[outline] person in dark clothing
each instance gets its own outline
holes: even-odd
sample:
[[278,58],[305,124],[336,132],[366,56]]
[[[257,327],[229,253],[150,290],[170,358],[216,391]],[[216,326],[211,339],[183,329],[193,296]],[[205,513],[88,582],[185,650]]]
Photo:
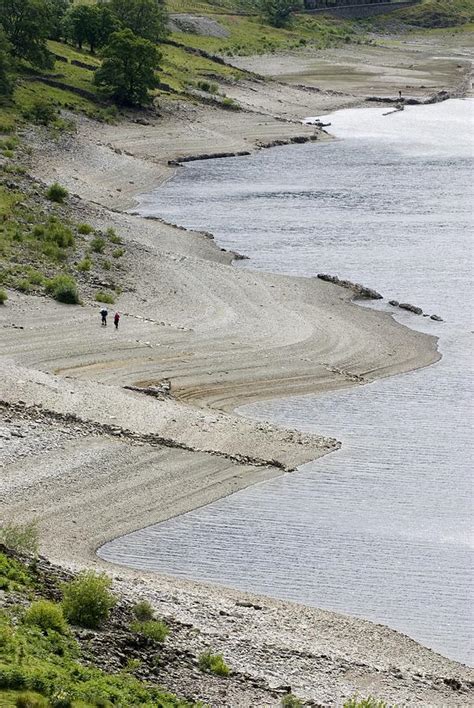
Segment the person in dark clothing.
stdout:
[[120,315],[119,312],[116,312],[114,316],[114,321],[115,329],[118,330],[119,323],[120,319]]
[[106,326],[107,325],[107,321],[108,311],[106,307],[105,306],[101,308],[100,312],[101,318],[101,322],[102,326]]

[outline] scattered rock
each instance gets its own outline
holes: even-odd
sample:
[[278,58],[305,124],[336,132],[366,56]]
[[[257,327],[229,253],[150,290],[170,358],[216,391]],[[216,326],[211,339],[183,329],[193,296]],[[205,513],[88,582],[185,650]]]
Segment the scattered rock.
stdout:
[[399,306],[400,309],[403,309],[413,313],[414,314],[418,315],[422,315],[424,313],[423,312],[422,308],[416,306],[409,303],[400,303]]

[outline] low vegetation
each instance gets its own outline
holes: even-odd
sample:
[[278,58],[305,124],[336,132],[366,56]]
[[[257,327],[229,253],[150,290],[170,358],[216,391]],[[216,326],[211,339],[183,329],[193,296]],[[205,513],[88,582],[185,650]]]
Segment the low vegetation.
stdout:
[[281,703],[282,708],[303,708],[303,702],[291,693],[289,693],[282,698]]
[[85,572],[63,587],[63,606],[64,614],[69,621],[82,627],[91,628],[98,628],[107,620],[112,609],[116,605],[116,600],[109,590],[111,584],[110,579],[103,575],[99,576],[91,572]]
[[51,630],[60,634],[67,634],[68,630],[67,623],[65,619],[61,605],[47,600],[38,600],[31,604],[25,613],[24,618],[24,623],[35,626],[46,632]]
[[407,23],[418,28],[444,28],[460,26],[474,22],[474,4],[469,0],[425,0],[425,1],[412,7],[395,13],[394,17],[401,19]]
[[370,696],[366,698],[360,698],[356,696],[349,699],[343,704],[343,708],[389,708],[387,703],[381,700],[379,700]]
[[169,633],[169,629],[165,623],[161,621],[151,619],[144,621],[136,621],[132,623],[130,627],[133,632],[146,637],[158,643],[163,643]]
[[34,554],[38,553],[39,543],[39,535],[37,525],[34,523],[23,524],[9,522],[11,523],[5,523],[0,526],[0,543],[12,550]]
[[67,189],[66,189],[56,182],[55,181],[48,189],[46,193],[46,197],[51,201],[62,204],[65,200],[68,195]]
[[200,655],[198,664],[200,669],[204,672],[211,673],[220,676],[227,676],[230,674],[230,670],[221,654],[213,654],[210,652],[206,652]]
[[[109,673],[94,664],[94,654],[89,651],[90,629],[86,640],[83,632],[68,624],[64,605],[47,597],[52,592],[57,593],[59,579],[34,559],[17,558],[0,549],[0,587],[7,595],[7,602],[0,611],[0,706],[22,706],[26,708],[104,708],[111,705],[129,707],[192,708],[193,704],[167,693],[156,685],[136,679],[132,674],[140,669],[142,662],[133,656],[126,658],[122,671]],[[74,605],[91,607],[90,582],[84,585],[85,576],[81,575],[66,584],[68,588],[79,582],[80,593],[75,593]],[[126,640],[132,648],[137,642],[124,626],[120,631],[120,648]],[[110,632],[110,621],[102,617],[101,624],[107,623]],[[154,666],[151,656],[150,667]],[[87,659],[83,662],[83,652]]]
[[132,609],[132,613],[138,622],[143,622],[151,620],[154,618],[154,611],[151,605],[148,601],[144,600],[133,605]]

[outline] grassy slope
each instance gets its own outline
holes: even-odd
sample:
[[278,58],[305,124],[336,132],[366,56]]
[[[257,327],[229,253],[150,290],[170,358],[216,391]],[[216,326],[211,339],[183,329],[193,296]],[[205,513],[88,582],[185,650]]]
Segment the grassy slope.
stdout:
[[374,23],[377,27],[381,27],[387,20],[391,21],[398,20],[417,28],[429,29],[461,27],[474,22],[474,4],[473,0],[425,0],[421,3],[409,8],[376,18]]
[[[35,562],[20,561],[0,552],[0,588],[6,595],[7,604],[0,612],[0,708],[10,708],[18,705],[42,708],[95,708],[113,706],[141,706],[145,708],[192,708],[190,703],[179,699],[152,685],[136,679],[132,674],[140,662],[131,663],[118,673],[107,673],[91,665],[90,657],[87,665],[82,662],[83,649],[72,627],[66,629],[66,633],[50,629],[43,629],[35,624],[25,622],[25,611],[33,600],[51,596],[52,591],[57,596],[57,578],[37,573]],[[158,642],[149,643],[150,661],[159,654],[160,647]],[[128,629],[129,638],[133,641],[133,632]]]

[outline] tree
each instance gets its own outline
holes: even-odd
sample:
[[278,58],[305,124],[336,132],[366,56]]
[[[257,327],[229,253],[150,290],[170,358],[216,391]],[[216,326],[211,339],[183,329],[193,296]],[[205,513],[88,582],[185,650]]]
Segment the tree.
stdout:
[[167,32],[166,26],[167,16],[164,3],[159,0],[110,0],[110,6],[113,12],[123,26],[130,29],[137,35],[153,42],[157,42],[161,40],[166,36]]
[[10,52],[11,46],[8,41],[3,30],[0,27],[0,97],[3,97],[11,95],[13,88],[13,81],[11,77],[11,71],[12,65]]
[[268,23],[276,27],[284,27],[290,20],[292,13],[302,8],[302,0],[259,0],[258,6],[261,14]]
[[49,38],[59,42],[63,35],[63,22],[65,15],[69,8],[72,0],[46,0],[49,9],[50,21]]
[[0,0],[0,22],[11,45],[13,54],[41,67],[50,67],[53,63],[52,54],[47,50],[46,43],[49,35],[51,18],[49,6],[45,0]]
[[129,28],[111,34],[110,42],[104,50],[104,60],[102,66],[96,70],[94,78],[95,83],[103,88],[120,103],[132,105],[141,105],[150,102],[151,98],[148,91],[156,86],[157,82],[155,71],[158,67],[161,55],[157,48],[150,41],[136,36]]
[[78,4],[70,9],[66,14],[63,25],[65,36],[74,43],[81,49],[84,43],[88,43],[92,53],[98,48],[107,43],[110,36],[114,31],[118,29],[118,21],[113,14],[111,8],[106,5],[94,5]]

